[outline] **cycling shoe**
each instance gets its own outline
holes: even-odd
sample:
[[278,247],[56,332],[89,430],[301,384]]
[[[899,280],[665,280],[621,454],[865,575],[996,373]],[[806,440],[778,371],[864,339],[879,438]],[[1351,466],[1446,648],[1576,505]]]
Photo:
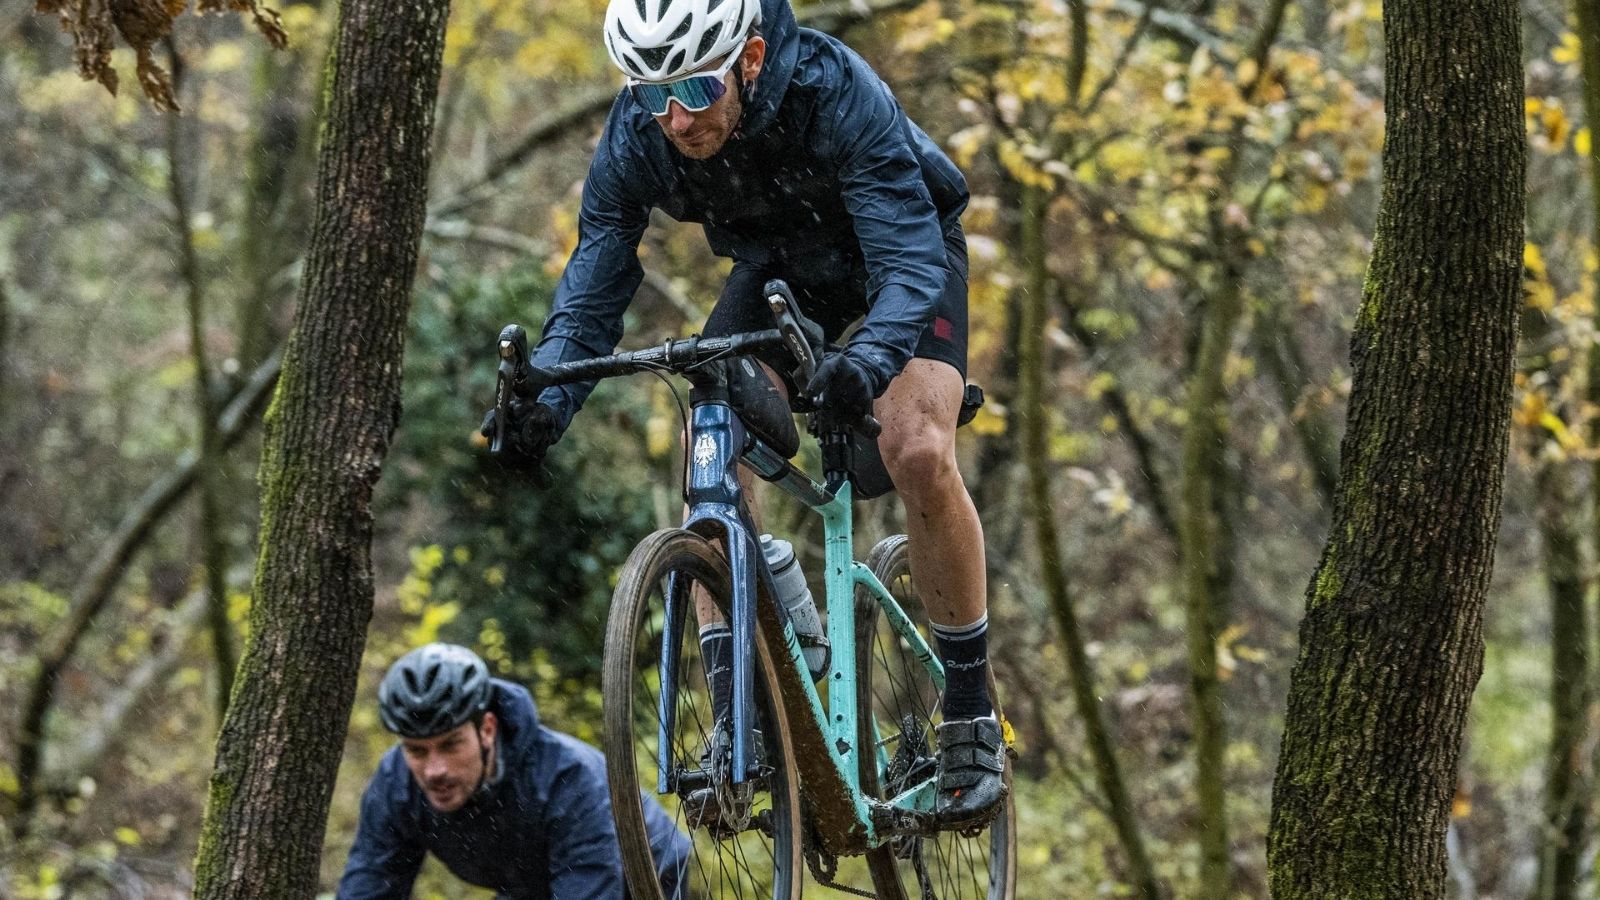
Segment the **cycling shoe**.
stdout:
[[940,828],[966,830],[981,828],[998,814],[1009,791],[1004,782],[1005,748],[1001,726],[995,716],[950,720],[937,725],[938,760],[935,820]]

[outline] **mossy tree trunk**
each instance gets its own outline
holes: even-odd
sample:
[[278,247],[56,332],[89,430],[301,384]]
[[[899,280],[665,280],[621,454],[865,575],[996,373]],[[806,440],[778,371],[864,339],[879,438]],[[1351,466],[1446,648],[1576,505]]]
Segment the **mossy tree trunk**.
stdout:
[[1330,538],[1309,585],[1275,785],[1268,854],[1270,884],[1275,898],[1434,900],[1445,896],[1445,839],[1467,706],[1483,667],[1482,617],[1499,518],[1522,272],[1525,158],[1519,6],[1512,0],[1385,0],[1387,118],[1383,184],[1372,258],[1352,340],[1352,390]]
[[261,469],[263,519],[249,630],[217,751],[196,864],[197,898],[311,897],[316,893],[323,835],[373,598],[370,500],[399,415],[401,363],[408,305],[425,211],[428,157],[448,0],[389,3],[382,0],[348,0],[342,5],[318,175],[317,202],[305,272],[281,380],[268,417]]

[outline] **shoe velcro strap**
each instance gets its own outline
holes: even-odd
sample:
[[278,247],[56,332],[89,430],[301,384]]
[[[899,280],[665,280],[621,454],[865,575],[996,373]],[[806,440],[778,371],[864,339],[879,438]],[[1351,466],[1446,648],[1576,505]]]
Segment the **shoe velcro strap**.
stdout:
[[955,789],[968,789],[976,786],[985,780],[988,776],[980,770],[968,769],[941,772],[938,782],[939,791],[947,791]]
[[970,769],[987,770],[994,773],[1003,773],[1004,765],[999,753],[986,748],[965,746],[958,746],[945,751],[943,757],[947,771],[958,769]]
[[992,719],[979,719],[950,721],[939,724],[937,728],[937,735],[940,745],[950,747],[971,743],[979,744],[987,748],[997,749],[1004,743],[998,724]]

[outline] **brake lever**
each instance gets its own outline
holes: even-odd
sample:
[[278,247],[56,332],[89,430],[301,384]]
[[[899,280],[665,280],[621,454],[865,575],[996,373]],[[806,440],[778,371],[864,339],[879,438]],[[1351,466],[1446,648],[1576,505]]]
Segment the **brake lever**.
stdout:
[[498,367],[495,401],[496,412],[494,433],[490,440],[489,450],[492,455],[499,455],[505,446],[507,425],[510,420],[512,399],[518,394],[517,387],[528,379],[527,331],[520,325],[509,324],[502,329],[497,343],[500,360]]
[[770,279],[763,290],[779,331],[797,363],[794,375],[797,384],[806,385],[816,372],[817,360],[795,314],[796,303],[789,288],[782,279]]

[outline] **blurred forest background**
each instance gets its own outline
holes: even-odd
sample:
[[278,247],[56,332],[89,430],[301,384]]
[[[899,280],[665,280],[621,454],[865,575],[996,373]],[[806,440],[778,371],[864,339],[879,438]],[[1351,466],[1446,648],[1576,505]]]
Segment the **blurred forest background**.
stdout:
[[[958,161],[970,180],[972,374],[991,402],[960,438],[964,472],[988,531],[994,659],[1020,743],[1020,897],[1116,897],[1133,890],[1071,691],[1061,628],[1070,602],[1155,873],[1176,896],[1266,896],[1265,834],[1297,627],[1330,515],[1349,380],[1348,346],[1374,230],[1383,124],[1382,27],[1378,0],[1281,2],[1093,0],[858,0],[797,6],[803,22],[839,35],[877,67],[908,112]],[[113,53],[120,91],[81,79],[57,19],[11,3],[0,18],[0,896],[186,896],[224,693],[246,620],[256,544],[260,401],[288,326],[306,241],[333,3],[279,6],[288,49],[273,50],[245,16],[184,16],[145,59],[170,73],[174,118],[141,94],[134,52]],[[604,0],[456,0],[450,18],[422,254],[404,363],[404,414],[377,493],[377,601],[326,840],[322,883],[331,892],[353,834],[360,790],[391,739],[377,723],[375,679],[404,650],[435,637],[469,644],[533,690],[547,724],[598,741],[600,647],[612,580],[634,541],[676,519],[677,405],[658,381],[607,382],[550,457],[560,489],[541,492],[499,475],[475,431],[493,392],[493,338],[506,321],[538,326],[575,235],[578,189],[616,79],[598,39]],[[1587,719],[1594,542],[1587,351],[1594,342],[1594,249],[1579,42],[1563,0],[1527,0],[1524,21],[1529,158],[1525,314],[1503,523],[1449,841],[1451,897],[1522,898],[1538,891],[1542,857],[1558,840],[1544,817],[1553,728]],[[694,229],[661,220],[641,248],[648,278],[629,314],[627,347],[695,331],[727,272]],[[1221,691],[1225,810],[1197,802],[1191,681],[1197,664]],[[1181,485],[1197,478],[1215,497],[1217,569],[1198,598],[1184,587]],[[1018,405],[1032,377],[1048,407],[1042,447],[1054,544],[1041,544]],[[1225,392],[1229,414],[1220,441],[1184,456],[1190,387],[1209,377]],[[1201,884],[1203,823],[1225,815],[1231,885],[1218,895]],[[769,519],[817,570],[819,534],[795,532],[796,512],[780,506]],[[860,551],[897,526],[895,503],[864,504]],[[418,896],[458,896],[465,888],[435,868]],[[1595,742],[1583,737],[1557,753],[1586,773]],[[205,478],[195,463],[203,445],[224,460]],[[1217,623],[1195,648],[1197,608]],[[1224,335],[1220,353],[1201,337],[1208,321]],[[1590,871],[1592,847],[1571,848]]]

